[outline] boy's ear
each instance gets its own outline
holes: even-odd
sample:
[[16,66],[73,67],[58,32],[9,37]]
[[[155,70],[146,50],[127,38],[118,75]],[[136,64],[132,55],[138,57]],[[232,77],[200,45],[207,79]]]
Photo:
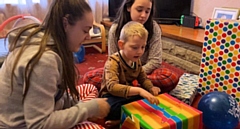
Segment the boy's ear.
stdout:
[[118,40],[118,46],[121,51],[123,49],[124,41],[122,40]]

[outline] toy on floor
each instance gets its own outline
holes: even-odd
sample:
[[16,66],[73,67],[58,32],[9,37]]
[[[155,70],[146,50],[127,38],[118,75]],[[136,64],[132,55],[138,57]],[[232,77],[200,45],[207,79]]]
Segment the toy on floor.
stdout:
[[203,113],[203,122],[206,127],[210,129],[234,129],[238,124],[240,116],[240,109],[236,101],[232,96],[227,94],[224,92],[215,91],[204,95],[199,102],[198,107],[198,109],[202,111]]

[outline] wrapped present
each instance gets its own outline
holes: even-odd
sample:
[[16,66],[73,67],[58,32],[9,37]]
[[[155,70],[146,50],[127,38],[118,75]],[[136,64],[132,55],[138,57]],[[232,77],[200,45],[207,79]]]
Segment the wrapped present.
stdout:
[[159,105],[155,105],[151,104],[145,99],[144,99],[127,104],[122,106],[122,122],[129,116],[133,115],[134,116],[140,121],[140,124],[141,128],[146,129],[198,129],[202,129],[203,126],[202,121],[202,112],[188,105],[173,97],[166,93],[165,93],[158,96],[156,97],[159,99],[160,103]]
[[183,102],[187,104],[191,105],[197,93],[198,93],[197,90],[199,84],[198,79],[199,81],[199,75],[190,74],[188,73],[184,73],[180,78],[178,83],[176,87],[170,92],[168,93],[171,95],[177,98]]
[[127,116],[121,126],[121,129],[140,129],[140,124],[138,119],[133,115],[131,115],[131,119],[129,116]]
[[198,92],[202,95],[206,94],[213,91],[218,91],[225,92],[230,95],[234,97],[240,106],[240,21],[228,21],[220,20],[222,21],[214,20],[208,20],[206,26],[203,47],[202,51],[202,55],[200,71],[199,85]]

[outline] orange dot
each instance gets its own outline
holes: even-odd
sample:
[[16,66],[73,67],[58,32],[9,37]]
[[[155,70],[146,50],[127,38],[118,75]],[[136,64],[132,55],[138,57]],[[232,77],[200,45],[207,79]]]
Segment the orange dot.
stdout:
[[226,65],[227,68],[231,68],[231,65],[229,64]]
[[214,48],[217,46],[214,44],[211,45],[213,49]]
[[216,73],[216,69],[213,69],[212,72],[215,73]]
[[219,56],[218,53],[214,53],[214,56],[217,57]]
[[215,25],[214,30],[218,30],[218,26],[216,26]]
[[234,74],[230,73],[232,74],[229,74],[229,76],[230,78],[234,78]]
[[233,45],[232,47],[231,45],[229,48],[229,51],[233,51],[234,49]]
[[232,31],[234,33],[235,33],[239,30],[237,28],[233,28]]
[[214,85],[210,85],[211,89],[215,88],[214,87]]
[[212,64],[213,64],[213,60],[210,60],[209,63]]
[[228,83],[228,81],[225,80],[224,83],[226,86]]
[[240,43],[240,38],[237,38],[236,41],[238,43]]
[[217,36],[217,39],[220,40],[221,40],[221,36]]
[[233,61],[237,61],[238,58],[235,56],[233,56],[232,59]]
[[211,76],[207,76],[207,79],[210,80],[211,78]]
[[229,90],[227,90],[227,94],[231,94],[231,91]]

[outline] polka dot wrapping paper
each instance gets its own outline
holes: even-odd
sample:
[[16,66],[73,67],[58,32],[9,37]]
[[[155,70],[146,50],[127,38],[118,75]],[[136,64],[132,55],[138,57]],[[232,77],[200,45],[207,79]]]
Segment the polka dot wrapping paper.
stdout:
[[198,92],[203,95],[213,91],[218,91],[225,92],[230,95],[234,97],[240,106],[240,21],[228,21],[208,20],[205,29],[204,41],[203,45],[201,62],[199,78],[199,83]]

